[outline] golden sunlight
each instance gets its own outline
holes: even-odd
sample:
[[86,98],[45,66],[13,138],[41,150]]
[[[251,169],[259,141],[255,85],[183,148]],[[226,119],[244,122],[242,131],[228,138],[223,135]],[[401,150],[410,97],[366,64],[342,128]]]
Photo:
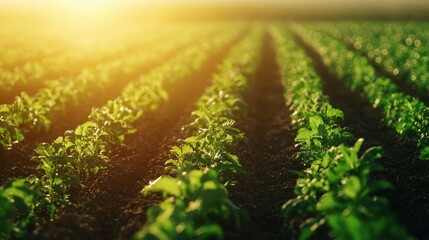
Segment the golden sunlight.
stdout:
[[25,239],[87,239],[91,240],[204,239],[364,239],[428,239],[429,173],[429,0],[82,0],[0,0],[0,240]]

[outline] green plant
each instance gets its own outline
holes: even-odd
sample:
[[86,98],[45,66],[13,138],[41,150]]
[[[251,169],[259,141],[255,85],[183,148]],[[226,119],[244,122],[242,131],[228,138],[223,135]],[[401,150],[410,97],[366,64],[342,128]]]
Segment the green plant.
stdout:
[[315,74],[312,62],[292,39],[290,33],[273,28],[270,32],[273,36],[276,50],[277,60],[280,66],[285,93],[284,95],[292,111],[293,123],[298,130],[298,134],[295,140],[300,148],[297,158],[310,166],[303,172],[296,172],[299,176],[295,190],[297,197],[286,202],[281,209],[283,214],[287,219],[296,216],[304,220],[300,225],[300,239],[307,239],[322,236],[338,239],[376,239],[386,237],[390,239],[411,239],[404,229],[396,223],[394,216],[390,211],[388,200],[377,195],[378,191],[390,188],[390,184],[384,181],[371,181],[370,174],[382,168],[376,161],[381,155],[381,149],[377,147],[369,149],[363,154],[359,155],[363,139],[359,139],[351,148],[346,146],[354,137],[338,124],[343,118],[343,113],[339,110],[332,107],[327,98],[323,96],[320,78]]
[[170,197],[158,205],[149,209],[147,213],[148,220],[147,221],[148,227],[137,233],[133,239],[223,239],[223,231],[219,223],[221,222],[226,225],[232,225],[236,228],[240,228],[240,214],[239,210],[227,197],[227,191],[224,185],[220,182],[216,171],[207,169],[205,170],[193,170],[184,173],[175,178],[163,176],[152,182],[142,190],[144,193],[153,192],[160,192]]
[[411,239],[403,228],[398,227],[392,228],[396,223],[390,211],[387,199],[376,195],[378,191],[392,188],[387,181],[370,181],[370,174],[381,169],[381,165],[375,162],[381,155],[381,148],[370,148],[359,156],[363,140],[359,139],[354,146],[349,148],[343,145],[329,149],[321,159],[313,161],[310,168],[305,171],[303,176],[298,180],[296,190],[298,197],[290,200],[283,205],[283,214],[288,218],[298,213],[304,216],[311,216],[301,226],[302,230],[301,239],[307,239],[314,235],[320,229],[328,225],[332,232],[332,237],[340,239],[377,239],[381,238],[398,239]]
[[15,238],[22,239],[26,238],[27,234],[25,230],[34,223],[35,217],[35,212],[38,207],[43,204],[44,199],[42,197],[42,186],[40,181],[34,176],[31,176],[25,179],[10,180],[3,184],[0,188],[0,239],[11,239]]
[[[6,104],[0,105],[0,147],[10,149],[15,144],[22,141],[27,132],[34,131],[47,131],[55,120],[57,115],[63,113],[68,105],[79,101],[82,97],[86,97],[106,88],[113,80],[120,78],[137,78],[141,73],[141,68],[145,67],[168,56],[174,50],[187,45],[195,39],[214,31],[213,27],[202,30],[190,29],[177,36],[174,40],[161,42],[151,47],[150,49],[117,58],[91,68],[83,69],[78,76],[52,80],[48,81],[46,86],[39,91],[34,96],[30,96],[24,92],[11,104]],[[165,65],[163,74],[167,74],[168,67],[172,73],[178,73],[179,69],[172,68],[173,65]],[[149,36],[141,44],[145,45],[147,40],[149,43],[153,37]],[[193,68],[191,67],[180,69],[180,71]],[[129,96],[130,98],[135,94],[132,92]],[[193,64],[198,65],[198,60]]]
[[307,27],[303,28],[295,25],[294,30],[298,35],[312,46],[320,55],[325,64],[333,74],[335,74],[349,86],[353,90],[362,92],[373,106],[380,109],[386,119],[386,124],[390,127],[394,128],[401,138],[404,139],[415,141],[420,151],[420,158],[423,160],[429,160],[428,150],[429,144],[428,136],[429,128],[428,107],[419,100],[415,98],[398,91],[396,86],[390,79],[379,76],[373,66],[369,63],[367,58],[363,56],[358,52],[350,51],[344,43],[324,31],[314,31]]
[[[54,219],[57,209],[69,206],[69,187],[81,185],[81,180],[105,168],[108,161],[108,155],[113,147],[123,143],[126,136],[135,132],[132,123],[148,111],[155,109],[161,101],[167,100],[168,95],[164,88],[165,84],[171,84],[184,78],[201,68],[208,57],[231,40],[238,34],[230,30],[213,38],[203,39],[158,67],[153,69],[150,73],[127,86],[119,97],[110,101],[105,105],[99,108],[93,108],[88,121],[78,126],[75,130],[66,132],[63,137],[59,137],[52,144],[42,143],[35,149],[36,155],[32,158],[39,163],[38,168],[43,171],[43,175],[30,182],[30,188],[29,195],[33,194],[34,204],[29,206],[33,209],[46,209],[50,219]],[[10,222],[23,229],[18,230],[24,233],[28,230],[23,222],[27,218],[17,217],[28,215],[18,210],[6,216],[4,221]],[[8,209],[13,208],[13,201],[4,201],[2,208]],[[34,218],[31,218],[34,224],[38,221]],[[27,181],[24,179],[18,179],[14,181]]]
[[230,148],[243,139],[243,134],[234,125],[234,118],[242,113],[244,107],[241,96],[247,85],[247,79],[256,69],[257,56],[254,51],[260,46],[261,28],[255,28],[247,37],[234,47],[219,69],[220,73],[213,76],[213,84],[197,102],[197,110],[192,113],[194,120],[187,128],[194,134],[184,140],[180,141],[181,145],[172,148],[173,159],[166,160],[166,169],[176,177],[163,176],[150,184],[142,191],[145,193],[155,191],[162,192],[164,197],[170,196],[160,204],[149,209],[147,213],[148,217],[148,222],[141,230],[134,235],[134,239],[223,239],[223,226],[232,225],[236,229],[240,228],[240,223],[242,219],[247,217],[246,213],[232,204],[227,197],[226,185],[231,184],[228,180],[231,174],[242,172],[242,168],[236,156],[230,153]]

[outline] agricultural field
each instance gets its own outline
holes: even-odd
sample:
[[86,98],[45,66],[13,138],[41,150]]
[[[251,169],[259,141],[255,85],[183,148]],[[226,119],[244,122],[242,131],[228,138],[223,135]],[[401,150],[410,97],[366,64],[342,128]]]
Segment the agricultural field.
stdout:
[[0,22],[0,239],[343,239],[429,239],[429,23],[420,21],[217,21],[170,23],[131,24],[117,28],[113,35],[110,28],[100,30],[86,29],[85,37],[76,37],[76,30],[55,27],[41,32],[30,24]]

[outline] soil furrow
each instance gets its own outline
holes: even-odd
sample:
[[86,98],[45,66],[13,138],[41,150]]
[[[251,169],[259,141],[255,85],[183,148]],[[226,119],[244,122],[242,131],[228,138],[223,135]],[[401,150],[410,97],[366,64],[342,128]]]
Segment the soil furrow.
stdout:
[[394,130],[386,126],[381,112],[373,108],[364,97],[346,87],[342,81],[329,71],[322,61],[320,56],[307,44],[299,37],[295,36],[298,44],[304,48],[307,53],[314,61],[316,70],[323,80],[323,86],[324,94],[330,97],[330,102],[334,107],[342,110],[345,114],[343,126],[348,128],[351,133],[356,137],[363,137],[365,140],[363,150],[373,146],[381,146],[384,152],[383,157],[378,161],[384,166],[384,170],[373,175],[373,179],[382,179],[390,182],[395,186],[393,190],[383,192],[382,194],[388,198],[391,204],[392,209],[400,223],[407,227],[410,233],[421,239],[426,239],[429,235],[429,222],[426,220],[429,213],[429,190],[427,186],[429,183],[429,163],[418,159],[418,151],[414,142],[406,141],[401,141]]
[[138,133],[128,136],[124,145],[114,150],[110,157],[110,163],[108,167],[97,175],[85,181],[83,188],[72,191],[72,206],[64,210],[54,222],[48,224],[37,230],[39,238],[44,239],[127,239],[144,224],[146,210],[162,200],[158,195],[151,195],[143,197],[140,190],[151,181],[164,174],[164,162],[169,159],[171,147],[177,144],[177,140],[185,138],[187,134],[182,130],[182,126],[191,123],[191,113],[195,108],[195,103],[210,83],[212,74],[233,45],[244,35],[242,34],[216,54],[209,58],[201,69],[188,78],[168,88],[170,99],[166,102],[160,105],[158,109],[143,116],[135,125]]
[[156,66],[161,64],[181,51],[188,46],[192,46],[195,42],[194,41],[173,51],[164,58],[160,60],[151,62],[149,65],[141,69],[138,74],[131,77],[124,78],[120,76],[115,77],[114,81],[103,89],[95,90],[92,95],[79,97],[79,103],[71,103],[67,105],[64,112],[58,114],[48,132],[37,132],[35,131],[27,133],[24,141],[13,146],[12,150],[0,150],[0,184],[13,177],[25,177],[31,174],[37,174],[36,168],[37,163],[29,160],[34,154],[34,148],[39,144],[43,142],[49,143],[53,141],[58,137],[63,135],[65,131],[75,129],[78,125],[83,123],[87,120],[92,108],[102,106],[108,102],[108,100],[116,98],[127,84],[134,80],[140,75],[146,73]]
[[270,37],[267,33],[263,46],[260,65],[251,84],[250,90],[246,98],[248,105],[248,115],[236,124],[245,134],[247,140],[238,146],[235,152],[246,173],[238,177],[236,185],[229,188],[231,198],[233,202],[250,213],[251,221],[244,224],[242,231],[238,233],[229,233],[228,239],[289,239],[295,234],[292,227],[285,224],[281,214],[281,206],[289,199],[295,197],[294,190],[297,178],[298,177],[289,171],[294,170],[302,171],[303,167],[298,160],[294,159],[297,151],[294,141],[297,132],[292,129],[290,117],[291,112],[286,105],[283,96],[283,89],[280,78],[279,69],[275,60],[275,54]]

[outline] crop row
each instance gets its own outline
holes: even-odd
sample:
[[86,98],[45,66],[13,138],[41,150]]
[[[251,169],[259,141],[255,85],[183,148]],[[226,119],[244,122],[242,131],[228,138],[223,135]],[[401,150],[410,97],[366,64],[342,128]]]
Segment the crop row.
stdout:
[[237,157],[229,151],[243,138],[243,133],[238,129],[234,127],[236,117],[243,112],[243,107],[242,93],[247,90],[248,78],[254,73],[258,60],[261,41],[261,28],[256,26],[248,36],[232,49],[229,55],[220,66],[219,72],[213,76],[213,84],[197,102],[197,109],[192,113],[193,121],[188,127],[192,136],[180,141],[180,145],[172,148],[173,159],[166,161],[166,171],[175,177],[162,176],[145,187],[142,192],[146,194],[150,192],[162,192],[164,196],[169,196],[163,202],[149,209],[147,213],[147,224],[136,234],[133,239],[220,239],[223,235],[222,227],[229,226],[233,228],[239,228],[241,211],[228,199],[226,186],[230,175],[243,171]]
[[[7,69],[10,70],[16,67],[23,65],[28,62],[39,61],[43,59],[55,58],[62,55],[79,55],[85,58],[84,55],[91,58],[90,53],[97,55],[103,52],[98,51],[111,51],[118,47],[125,42],[133,44],[145,36],[141,34],[147,34],[157,29],[165,29],[167,26],[160,24],[152,24],[136,27],[131,25],[123,27],[112,34],[111,29],[109,33],[97,31],[97,34],[85,34],[81,28],[79,32],[68,31],[64,31],[64,26],[60,29],[45,28],[36,28],[28,26],[14,25],[9,22],[5,23],[0,23],[2,32],[0,32],[0,68],[3,70]],[[132,34],[133,38],[129,38]]]
[[34,131],[47,131],[57,115],[62,113],[69,104],[76,103],[84,96],[90,96],[98,91],[105,89],[111,82],[120,78],[134,78],[141,73],[141,68],[148,66],[154,62],[159,61],[175,50],[188,44],[193,41],[196,37],[204,35],[214,29],[210,28],[205,30],[196,31],[191,29],[172,39],[159,43],[147,50],[113,60],[107,63],[99,65],[92,69],[84,70],[78,77],[71,77],[67,79],[51,81],[47,87],[40,90],[36,95],[31,97],[24,92],[16,98],[15,103],[0,105],[0,147],[5,148],[11,148],[13,144],[23,141],[25,132]]
[[[429,36],[421,34],[426,32],[415,28],[409,29],[409,24],[402,23],[392,24],[383,23],[375,24],[371,23],[372,27],[367,24],[361,24],[333,25],[329,28],[337,37],[342,38],[356,49],[363,52],[373,61],[390,74],[408,82],[411,85],[416,87],[420,95],[426,95],[429,91],[429,78],[428,65],[429,57],[427,54],[429,50],[425,44],[425,39]],[[420,25],[415,23],[411,25]]]
[[361,91],[372,105],[383,113],[388,126],[394,128],[401,138],[415,141],[420,152],[420,159],[425,160],[429,160],[429,110],[427,106],[419,100],[397,90],[397,86],[388,78],[379,76],[373,66],[369,63],[367,58],[360,55],[358,52],[350,51],[344,43],[324,32],[313,31],[308,28],[304,28],[296,26],[295,31],[301,38],[315,49],[321,57],[324,63],[332,73],[337,75],[339,79],[344,80],[347,86],[354,90]]
[[[58,42],[51,39],[46,39],[46,37],[39,36],[27,33],[25,34],[25,38],[21,36],[16,36],[12,39],[10,39],[11,32],[7,34],[3,34],[0,39],[2,40],[0,43],[1,48],[0,53],[0,70],[9,69],[20,65],[25,62],[47,56],[51,56],[57,54],[63,50],[64,44]],[[8,30],[13,32],[17,32],[10,29]]]
[[295,190],[297,197],[286,202],[282,208],[283,215],[289,219],[295,217],[303,221],[300,225],[300,239],[307,239],[317,236],[325,235],[335,239],[410,239],[405,230],[397,224],[389,208],[388,199],[377,195],[377,191],[391,188],[387,181],[374,181],[370,179],[370,174],[382,168],[376,161],[381,155],[381,150],[378,146],[371,148],[360,154],[363,139],[358,139],[353,145],[349,145],[355,138],[338,124],[344,116],[342,111],[334,108],[323,94],[321,80],[314,70],[312,61],[294,41],[291,33],[282,28],[273,28],[272,31],[284,88],[284,96],[292,112],[293,125],[299,131],[295,140],[300,149],[296,158],[309,167],[303,172],[298,172],[299,177]]
[[22,238],[26,235],[26,229],[36,223],[37,212],[48,212],[51,219],[55,217],[56,208],[68,206],[68,189],[72,186],[78,186],[83,178],[91,174],[95,174],[101,169],[105,167],[108,160],[107,156],[113,146],[123,143],[126,135],[135,132],[131,125],[137,119],[146,112],[156,108],[159,102],[168,97],[164,89],[165,85],[172,84],[188,76],[201,68],[203,63],[208,57],[238,35],[230,31],[209,39],[202,40],[182,52],[127,86],[123,91],[120,97],[110,101],[104,106],[100,108],[93,109],[88,121],[80,125],[73,131],[67,131],[63,137],[59,137],[51,144],[41,144],[35,150],[37,154],[33,159],[39,163],[38,168],[45,173],[39,178],[33,176],[23,179],[17,179],[9,181],[0,188],[0,201],[5,210],[4,214],[0,215],[0,236],[6,239],[10,236]]
[[[108,59],[127,54],[139,46],[145,47],[157,41],[168,34],[176,34],[178,30],[177,26],[170,28],[158,28],[155,33],[149,29],[134,34],[133,40],[120,39],[123,41],[112,41],[107,45],[88,46],[77,49],[72,48],[67,51],[54,56],[41,57],[34,60],[26,61],[22,66],[14,67],[13,70],[2,69],[0,73],[0,90],[5,92],[10,90],[17,85],[24,86],[29,83],[42,82],[50,82],[47,80],[58,78],[68,80],[66,77],[76,75],[84,69],[96,64],[108,61]],[[123,44],[125,40],[129,44]]]
[[3,92],[8,92],[18,85],[23,87],[29,83],[40,82],[61,76],[70,75],[69,72],[74,72],[83,68],[82,66],[87,66],[95,63],[113,54],[117,51],[119,52],[123,50],[123,46],[116,46],[116,48],[109,48],[108,51],[95,48],[86,51],[82,50],[63,54],[54,57],[40,58],[36,60],[26,62],[21,66],[15,67],[11,70],[3,68],[0,74],[0,90]]

